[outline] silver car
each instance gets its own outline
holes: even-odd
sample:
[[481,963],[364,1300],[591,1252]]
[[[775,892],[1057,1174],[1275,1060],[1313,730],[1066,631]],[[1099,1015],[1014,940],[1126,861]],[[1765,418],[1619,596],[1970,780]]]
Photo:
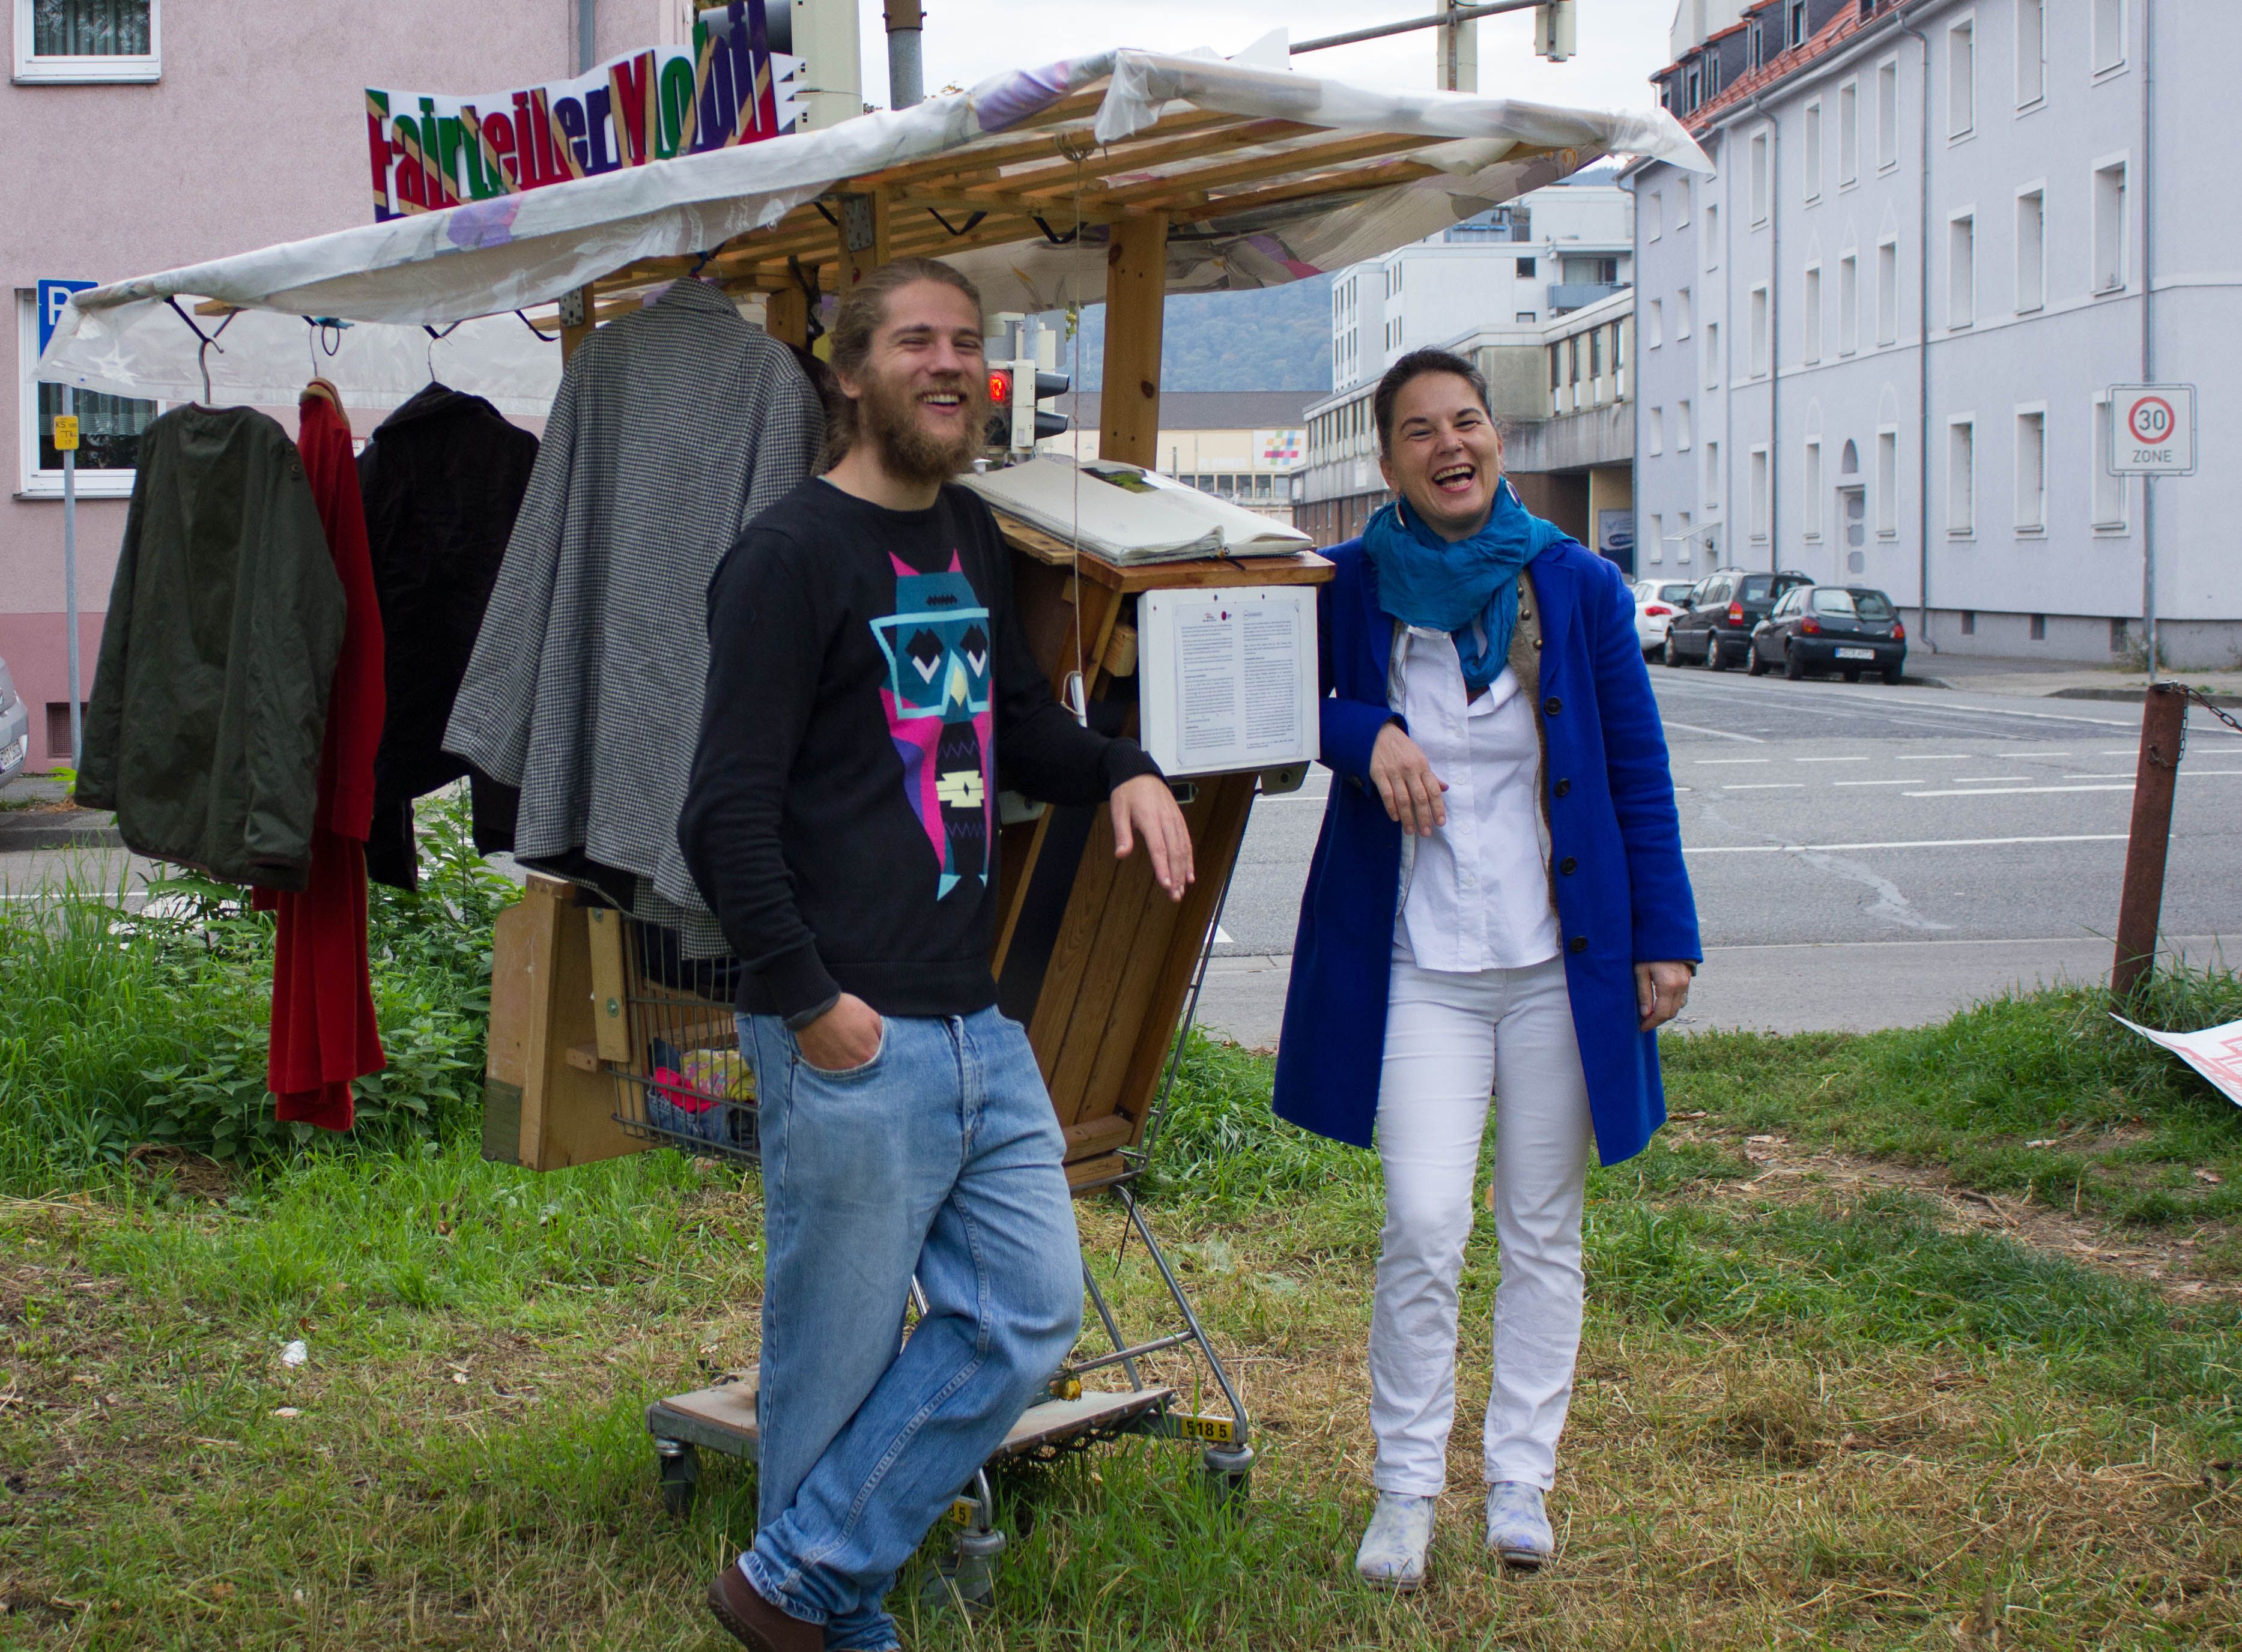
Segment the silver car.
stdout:
[[0,785],[3,785],[23,771],[28,758],[30,722],[29,709],[15,686],[4,660],[0,660]]

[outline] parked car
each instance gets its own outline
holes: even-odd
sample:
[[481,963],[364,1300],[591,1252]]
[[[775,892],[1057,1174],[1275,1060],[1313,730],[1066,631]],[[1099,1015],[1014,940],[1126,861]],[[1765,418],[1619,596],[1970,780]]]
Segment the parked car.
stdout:
[[1635,621],[1639,641],[1647,657],[1661,649],[1668,625],[1692,588],[1690,582],[1648,579],[1636,582],[1631,588],[1635,601]]
[[1848,682],[1858,682],[1864,671],[1876,670],[1889,685],[1902,682],[1906,652],[1905,628],[1888,595],[1878,588],[1858,586],[1813,585],[1788,590],[1754,633],[1748,671],[1755,676],[1779,665],[1787,677],[1796,681],[1812,671],[1838,670]]
[[1754,573],[1734,567],[1715,570],[1697,582],[1686,601],[1683,612],[1671,618],[1661,655],[1668,667],[1695,661],[1715,670],[1747,662],[1754,631],[1787,590],[1813,583],[1808,575],[1792,571]]
[[29,710],[16,688],[4,660],[0,660],[0,785],[4,785],[23,769],[28,757],[30,722]]

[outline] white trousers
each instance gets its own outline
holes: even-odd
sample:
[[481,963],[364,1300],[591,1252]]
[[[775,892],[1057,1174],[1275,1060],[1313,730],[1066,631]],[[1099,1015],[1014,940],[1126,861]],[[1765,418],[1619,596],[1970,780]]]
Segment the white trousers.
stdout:
[[1445,1490],[1447,1441],[1454,1414],[1459,1275],[1473,1220],[1473,1185],[1491,1091],[1498,1133],[1494,1195],[1501,1271],[1494,1303],[1494,1374],[1483,1436],[1486,1479],[1553,1486],[1556,1447],[1571,1397],[1584,1305],[1581,1232],[1585,1171],[1594,1133],[1561,957],[1521,969],[1446,974],[1394,961],[1376,1129],[1387,1199],[1371,1331],[1372,1421],[1379,1449],[1373,1482],[1379,1491],[1431,1496]]

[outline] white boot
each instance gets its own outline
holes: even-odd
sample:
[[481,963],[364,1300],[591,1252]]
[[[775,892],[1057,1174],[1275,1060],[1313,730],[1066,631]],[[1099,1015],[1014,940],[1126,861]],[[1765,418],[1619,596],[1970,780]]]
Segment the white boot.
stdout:
[[1359,1546],[1355,1564],[1359,1577],[1372,1585],[1405,1593],[1418,1588],[1425,1580],[1429,1547],[1433,1529],[1436,1503],[1435,1498],[1379,1492],[1373,1517]]
[[1554,1534],[1545,1511],[1543,1493],[1539,1487],[1525,1482],[1502,1481],[1490,1487],[1487,1497],[1487,1548],[1507,1567],[1534,1570],[1554,1555]]

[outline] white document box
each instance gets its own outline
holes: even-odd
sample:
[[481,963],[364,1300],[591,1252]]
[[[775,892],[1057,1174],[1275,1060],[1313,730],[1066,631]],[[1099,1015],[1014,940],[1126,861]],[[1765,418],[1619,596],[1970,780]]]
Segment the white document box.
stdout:
[[1176,776],[1258,770],[1312,761],[1319,755],[1319,672],[1315,587],[1267,586],[1251,588],[1150,590],[1138,598],[1140,739],[1166,775]]

